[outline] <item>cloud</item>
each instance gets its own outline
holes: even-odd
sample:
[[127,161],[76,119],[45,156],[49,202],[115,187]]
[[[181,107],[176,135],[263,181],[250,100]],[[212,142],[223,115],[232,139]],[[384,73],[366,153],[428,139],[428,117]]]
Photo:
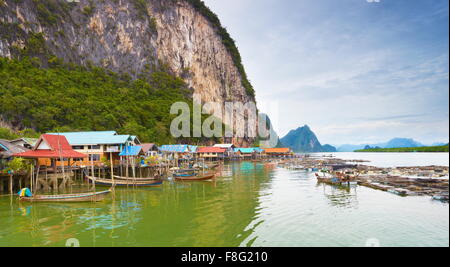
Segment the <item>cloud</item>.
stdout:
[[261,109],[271,117],[281,136],[300,125],[309,124],[323,143],[354,143],[358,140],[377,139],[384,141],[389,138],[406,135],[425,143],[448,139],[448,125],[449,89],[448,0],[429,1],[425,0],[409,1],[405,0],[383,1],[375,5],[359,0],[324,0],[320,1],[274,0],[206,0],[227,27],[239,46],[247,72],[256,90],[257,100],[261,108],[266,103],[277,102],[280,109],[275,112]]

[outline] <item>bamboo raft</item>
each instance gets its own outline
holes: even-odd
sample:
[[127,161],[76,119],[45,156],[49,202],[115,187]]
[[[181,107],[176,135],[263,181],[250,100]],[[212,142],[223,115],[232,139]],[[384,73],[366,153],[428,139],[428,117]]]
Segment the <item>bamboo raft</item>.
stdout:
[[98,192],[83,193],[73,194],[49,195],[37,195],[30,197],[19,197],[19,201],[30,202],[70,202],[74,203],[79,202],[98,202],[104,200],[107,194],[111,193],[111,188],[110,190]]
[[103,179],[90,176],[87,176],[88,179],[97,185],[102,186],[126,186],[147,187],[156,187],[161,186],[163,182],[160,180],[140,180],[142,181],[135,180],[137,181],[129,180],[117,180]]

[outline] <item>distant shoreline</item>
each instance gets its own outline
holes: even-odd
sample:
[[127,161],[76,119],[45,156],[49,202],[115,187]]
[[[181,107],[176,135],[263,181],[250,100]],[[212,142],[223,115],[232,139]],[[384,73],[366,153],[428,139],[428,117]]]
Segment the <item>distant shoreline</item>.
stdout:
[[357,150],[353,152],[360,152],[358,153],[365,152],[393,152],[410,153],[417,152],[415,153],[435,152],[449,152],[449,145],[444,145],[446,146],[440,146],[420,147],[398,148],[379,148],[367,149]]

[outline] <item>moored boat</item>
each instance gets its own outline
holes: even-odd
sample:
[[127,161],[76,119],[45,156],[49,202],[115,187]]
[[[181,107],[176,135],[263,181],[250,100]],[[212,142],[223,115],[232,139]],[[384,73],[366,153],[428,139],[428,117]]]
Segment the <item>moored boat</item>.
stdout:
[[175,174],[173,175],[176,180],[183,181],[203,181],[210,180],[215,178],[215,174],[213,173],[198,174],[192,173],[194,174]]
[[141,182],[142,181],[151,181],[160,180],[160,178],[158,177],[148,177],[140,178],[142,177],[137,178],[131,177],[115,176],[114,177],[115,179],[120,180],[137,181]]
[[334,185],[348,186],[357,185],[357,181],[356,180],[348,179],[344,179],[334,175],[330,173],[324,173],[321,175],[320,175],[317,173],[315,173],[315,175],[317,179],[318,182]]
[[28,191],[27,194],[21,193],[27,189],[22,189],[19,193],[19,200],[26,202],[70,202],[74,203],[79,202],[98,202],[104,200],[107,195],[111,193],[111,189],[109,190],[97,192],[78,193],[74,194],[47,195],[33,195]]
[[97,185],[102,186],[126,186],[147,187],[155,187],[160,186],[164,183],[163,182],[162,180],[140,180],[142,181],[137,180],[133,181],[134,180],[115,180],[98,178],[90,176],[87,176],[88,179]]

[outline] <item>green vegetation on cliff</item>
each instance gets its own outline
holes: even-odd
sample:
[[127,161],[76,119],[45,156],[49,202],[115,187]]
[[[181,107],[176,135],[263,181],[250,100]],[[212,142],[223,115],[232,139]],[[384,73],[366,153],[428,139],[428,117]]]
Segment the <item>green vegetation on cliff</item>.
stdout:
[[447,146],[441,146],[421,147],[400,148],[379,148],[367,149],[357,150],[354,152],[449,152],[449,145],[445,145]]
[[[49,68],[42,68],[40,60],[26,57],[20,60],[13,60],[0,58],[0,112],[5,120],[19,128],[32,128],[41,133],[53,131],[104,130],[117,130],[121,133],[138,135],[143,142],[172,143],[181,140],[174,140],[170,133],[170,124],[175,115],[170,115],[170,108],[173,103],[180,101],[191,103],[190,92],[182,80],[165,72],[155,72],[144,75],[139,79],[133,81],[126,75],[121,75],[92,66],[86,68],[71,64],[65,64],[55,57],[48,61]],[[3,137],[16,137],[7,134],[3,129]]]

